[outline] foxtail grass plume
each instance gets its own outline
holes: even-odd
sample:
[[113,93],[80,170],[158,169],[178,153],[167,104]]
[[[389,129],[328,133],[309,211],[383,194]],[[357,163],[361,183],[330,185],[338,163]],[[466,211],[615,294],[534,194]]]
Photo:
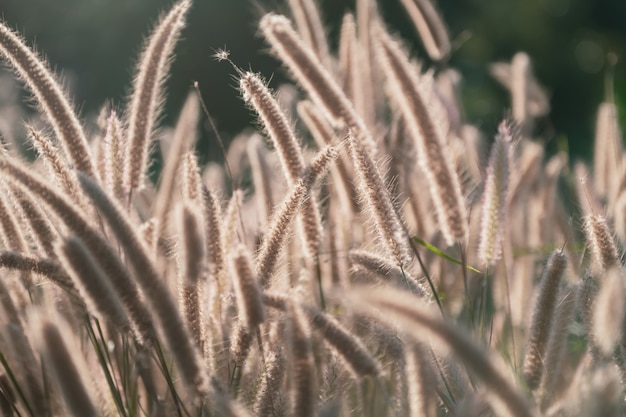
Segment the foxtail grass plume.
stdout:
[[584,223],[584,229],[587,240],[587,244],[590,250],[595,267],[601,270],[605,270],[620,263],[620,256],[613,236],[606,219],[602,216],[596,215],[585,216]]
[[553,326],[553,318],[560,286],[567,264],[567,257],[564,252],[557,250],[551,254],[548,260],[543,273],[537,297],[533,311],[532,321],[528,333],[528,341],[523,363],[523,374],[528,386],[531,390],[535,390],[539,385],[545,366],[543,360],[549,336]]
[[104,172],[103,179],[107,190],[119,200],[123,198],[123,187],[124,163],[123,144],[125,132],[122,125],[122,122],[115,110],[111,110],[106,122],[106,132],[103,140],[104,144],[103,155],[99,156],[104,160]]
[[410,417],[422,417],[437,416],[436,409],[437,408],[435,390],[435,375],[429,349],[423,343],[412,343],[405,347],[406,374]]
[[195,400],[199,399],[207,393],[208,385],[206,371],[200,359],[200,352],[193,344],[187,329],[168,288],[159,275],[147,249],[120,207],[104,193],[99,185],[85,176],[79,175],[79,179],[81,186],[106,221],[124,249],[134,273],[133,275],[145,298],[153,317],[164,337],[178,366],[178,370],[185,385],[190,389],[190,393],[195,393]]
[[149,315],[140,298],[137,288],[124,264],[110,246],[84,215],[75,209],[74,205],[64,196],[42,182],[19,165],[9,161],[0,159],[0,170],[9,176],[24,192],[31,193],[36,196],[49,207],[67,227],[81,239],[94,256],[107,275],[138,329],[139,329],[138,340],[143,341],[152,337],[154,333]]
[[54,246],[57,236],[52,223],[32,196],[18,187],[11,187],[11,191],[21,211],[22,216],[27,224],[28,234],[34,242],[39,251],[50,257],[54,257]]
[[256,202],[256,207],[259,213],[258,217],[261,226],[264,226],[268,219],[270,213],[274,206],[274,197],[272,191],[272,166],[267,157],[269,152],[266,148],[263,142],[263,138],[259,135],[252,135],[248,144],[247,151],[247,156],[250,164],[252,180],[254,185]]
[[25,44],[22,38],[0,22],[0,52],[9,62],[18,76],[22,78],[34,95],[44,114],[52,126],[66,156],[76,169],[92,177],[96,175],[95,165],[91,156],[85,133],[67,96],[49,69],[46,62],[29,48]]
[[0,251],[0,267],[22,271],[28,271],[43,276],[60,287],[70,292],[75,292],[75,287],[73,281],[67,274],[65,270],[56,262],[49,259],[45,259],[34,256],[12,251]]
[[203,221],[199,208],[188,203],[181,206],[178,212],[178,226],[181,238],[180,247],[180,270],[179,291],[180,303],[191,334],[199,348],[202,348],[204,331],[201,321],[201,305],[203,301],[201,297],[201,289],[206,278],[205,238],[204,234]]
[[185,102],[175,129],[171,144],[165,160],[165,164],[160,176],[160,184],[158,197],[155,206],[154,213],[155,217],[161,221],[161,228],[168,222],[164,221],[172,206],[172,202],[175,198],[173,195],[175,189],[178,170],[184,155],[192,152],[197,138],[197,127],[199,119],[200,107],[197,96],[193,93],[189,93]]
[[554,324],[548,342],[544,359],[546,365],[539,392],[543,400],[542,407],[553,401],[556,393],[560,390],[561,386],[565,381],[565,376],[564,371],[567,364],[568,345],[567,345],[570,326],[575,317],[580,287],[579,285],[573,286],[564,286],[559,297],[558,305],[554,317]]
[[612,266],[604,273],[600,283],[600,288],[593,305],[592,326],[594,343],[600,350],[605,357],[610,357],[613,353],[619,341],[622,340],[625,312],[625,305],[624,303],[625,291],[624,275],[622,269],[618,266]]
[[384,257],[376,253],[362,250],[350,250],[348,257],[353,269],[353,274],[365,273],[372,274],[381,278],[385,281],[396,287],[405,289],[412,293],[421,297],[427,297],[428,292],[421,283],[412,277],[407,275],[399,266],[394,264]]
[[376,155],[376,145],[362,118],[356,112],[353,105],[337,84],[330,73],[322,65],[313,52],[304,43],[293,29],[289,20],[283,16],[270,13],[261,18],[259,27],[276,54],[289,69],[296,80],[307,92],[313,101],[319,106],[326,111],[328,118],[339,125],[344,124],[352,130],[366,148],[372,155]]
[[256,257],[256,269],[262,287],[266,287],[275,269],[278,258],[288,233],[290,224],[299,211],[303,201],[307,198],[313,185],[325,172],[329,164],[338,156],[335,147],[327,146],[319,152],[294,185],[281,204],[276,210],[269,223]]
[[282,350],[278,349],[274,352],[272,352],[266,362],[266,368],[259,387],[253,408],[256,415],[260,417],[271,417],[275,415],[278,407],[278,394],[281,392],[282,384],[286,370],[286,360]]
[[386,288],[373,289],[353,289],[341,297],[358,313],[368,315],[400,327],[406,333],[417,340],[425,341],[429,338],[437,341],[454,352],[473,373],[481,379],[488,393],[488,398],[498,414],[514,417],[533,417],[534,413],[524,397],[522,392],[487,355],[483,348],[478,346],[463,334],[461,330],[437,316],[434,311],[417,298],[400,291]]
[[261,296],[261,291],[248,251],[243,245],[239,245],[234,252],[231,260],[232,270],[234,273],[234,286],[237,302],[239,317],[249,332],[254,332],[260,324],[264,322],[266,316],[265,309]]
[[510,85],[511,91],[512,113],[513,118],[519,126],[525,126],[529,118],[528,112],[529,102],[528,93],[529,95],[530,65],[530,59],[526,53],[518,53],[514,55],[511,64],[511,72]]
[[292,14],[295,21],[298,32],[303,40],[315,53],[319,59],[327,68],[331,69],[332,62],[329,52],[329,48],[324,26],[320,15],[320,11],[317,6],[317,2],[305,0],[289,0],[288,3]]
[[83,298],[88,304],[89,311],[97,312],[103,317],[107,319],[119,329],[124,330],[128,328],[130,323],[125,310],[106,276],[87,248],[79,238],[74,236],[65,239],[57,248],[59,258],[77,286]]
[[[361,341],[339,322],[330,315],[309,304],[300,303],[299,307],[306,316],[312,328],[323,336],[326,343],[342,357],[352,373],[358,377],[374,376],[378,375],[382,372],[382,366],[379,362],[367,349]],[[288,310],[289,300],[287,296],[266,292],[263,295],[263,301],[269,307],[285,312]]]
[[70,337],[71,333],[67,325],[58,316],[54,319],[39,311],[31,319],[32,325],[36,339],[35,344],[45,359],[45,365],[54,378],[54,388],[62,397],[67,410],[72,416],[79,417],[100,415],[95,406],[91,385],[87,380],[86,370],[80,356],[75,353],[81,350],[71,342]]
[[597,118],[594,143],[594,152],[593,181],[594,187],[599,196],[606,197],[611,196],[618,190],[614,189],[619,185],[621,157],[623,149],[622,142],[618,120],[618,109],[614,102],[604,102],[599,107]]
[[483,195],[483,201],[481,221],[481,228],[478,252],[479,259],[486,265],[493,265],[501,255],[503,237],[506,232],[505,225],[507,213],[507,205],[510,177],[510,167],[512,140],[511,126],[504,120],[500,125],[493,144],[488,164]]
[[311,341],[311,330],[302,311],[293,303],[288,303],[289,328],[290,370],[292,383],[290,391],[292,403],[292,415],[304,417],[313,417],[316,413],[316,393],[317,389],[315,381],[315,376],[316,370]]
[[445,61],[449,56],[451,49],[450,41],[444,24],[435,8],[430,0],[400,0],[406,10],[420,36],[426,50],[431,59],[438,61]]
[[181,32],[185,25],[185,16],[191,5],[191,0],[181,0],[161,19],[148,39],[139,61],[132,94],[127,110],[127,146],[125,154],[124,180],[128,193],[142,185],[148,162],[149,149],[153,134],[154,124],[158,117],[163,99],[162,87],[169,70],[173,51]]
[[[259,76],[250,72],[245,72],[240,79],[240,87],[244,94],[244,98],[256,111],[260,116],[272,142],[278,151],[280,161],[289,185],[293,185],[301,174],[304,168],[304,159],[300,145],[297,139],[277,101],[273,97]],[[321,219],[318,206],[315,198],[312,196],[303,203],[302,211],[299,217],[301,226],[304,233],[304,245],[308,252],[308,256],[313,257],[317,256],[321,239],[322,230]]]
[[58,186],[77,203],[82,204],[84,203],[82,196],[79,191],[79,187],[75,175],[65,161],[61,160],[58,150],[48,137],[46,137],[44,132],[36,130],[28,125],[27,127],[31,140],[35,149],[46,165],[55,179]]
[[461,188],[460,180],[453,166],[449,153],[446,149],[446,141],[447,128],[442,117],[442,109],[437,110],[434,106],[438,100],[434,94],[431,75],[418,75],[416,69],[411,63],[399,44],[390,37],[380,25],[375,32],[378,55],[388,80],[390,98],[396,102],[404,117],[408,132],[415,140],[419,161],[427,178],[431,197],[435,207],[440,228],[448,245],[467,242],[469,234],[465,201]]
[[411,261],[408,246],[408,236],[403,224],[392,202],[391,198],[383,180],[374,162],[358,141],[351,135],[348,140],[351,155],[359,181],[364,208],[370,213],[373,220],[375,229],[381,244],[389,255],[393,257],[399,266],[407,266]]

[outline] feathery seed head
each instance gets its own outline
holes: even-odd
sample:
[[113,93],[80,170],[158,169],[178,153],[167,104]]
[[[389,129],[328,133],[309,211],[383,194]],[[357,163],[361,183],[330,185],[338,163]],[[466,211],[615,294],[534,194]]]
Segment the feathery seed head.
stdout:
[[23,79],[34,95],[52,126],[65,154],[78,170],[94,178],[96,170],[90,154],[86,137],[83,129],[63,89],[52,74],[44,60],[39,57],[29,48],[25,44],[21,37],[0,22],[0,53],[5,56],[18,75]]
[[168,72],[171,56],[176,43],[185,24],[185,16],[191,5],[191,0],[180,0],[160,21],[147,41],[146,45],[139,62],[132,94],[127,112],[128,138],[125,159],[125,173],[124,178],[127,192],[142,186],[145,173],[148,162],[149,148],[153,134],[153,127],[158,116],[163,99],[162,86]]
[[623,270],[617,266],[612,266],[605,272],[600,284],[600,289],[594,302],[593,309],[592,324],[593,336],[595,344],[606,357],[610,357],[614,352],[618,342],[622,339],[625,310],[624,299],[625,295]]
[[261,295],[261,290],[250,259],[248,251],[243,245],[239,245],[235,250],[231,260],[234,274],[234,285],[240,319],[248,330],[249,332],[253,332],[265,319],[265,307]]
[[490,155],[483,194],[483,200],[480,241],[478,251],[479,258],[487,265],[491,265],[500,258],[502,240],[505,233],[505,226],[510,175],[511,143],[512,139],[510,126],[504,120],[500,125]]
[[591,253],[594,266],[600,270],[606,270],[611,267],[620,263],[620,256],[612,234],[608,224],[607,219],[599,215],[593,214],[585,217],[584,222],[584,229],[587,240],[587,244]]
[[344,125],[353,130],[355,134],[373,156],[376,152],[376,144],[361,117],[357,113],[352,104],[328,70],[324,68],[312,50],[304,43],[293,29],[290,21],[286,17],[268,12],[261,20],[259,26],[264,36],[278,56],[289,69],[296,80],[307,92],[315,103],[327,113],[327,117],[338,126]]
[[375,33],[377,50],[390,87],[389,93],[391,99],[396,101],[405,120],[408,132],[415,141],[419,160],[428,182],[431,197],[437,212],[438,223],[447,242],[450,246],[456,242],[467,243],[469,232],[465,202],[458,175],[454,168],[450,155],[446,148],[446,136],[448,128],[439,101],[434,92],[431,75],[419,75],[400,45],[379,25]]
[[397,261],[400,266],[407,266],[411,261],[407,242],[408,237],[382,178],[374,162],[362,146],[354,137],[350,136],[348,140],[351,155],[359,180],[361,193],[364,207],[371,213],[376,231],[381,243],[387,252]]
[[543,358],[553,323],[553,313],[555,309],[560,286],[567,264],[567,257],[564,252],[557,250],[551,254],[546,265],[541,281],[538,294],[533,312],[533,316],[529,332],[523,367],[523,374],[530,389],[535,390],[539,385],[544,368]]

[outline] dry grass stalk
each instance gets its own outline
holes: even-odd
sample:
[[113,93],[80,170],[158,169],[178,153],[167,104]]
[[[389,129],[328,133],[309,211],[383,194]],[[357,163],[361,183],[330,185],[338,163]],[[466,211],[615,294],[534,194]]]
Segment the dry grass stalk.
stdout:
[[[357,29],[353,14],[345,13],[343,20],[340,34],[339,55],[339,62],[342,84],[347,97],[351,100],[357,113],[363,117],[367,125],[371,127],[373,120],[368,121],[368,112],[373,107],[366,102],[366,85],[363,78],[364,74],[362,68],[366,57],[363,56],[364,52],[359,46],[357,35]],[[372,120],[373,115],[369,115]]]
[[535,390],[539,386],[544,369],[544,362],[543,360],[549,336],[554,326],[553,314],[556,306],[560,286],[567,264],[567,257],[565,253],[561,251],[555,251],[550,256],[545,267],[534,308],[532,321],[528,332],[526,352],[524,357],[523,370],[523,374],[528,386],[531,390]]
[[[538,83],[531,70],[532,69],[529,64],[526,73],[526,85],[525,89],[526,105],[526,112],[528,117],[540,117],[549,113],[550,107],[550,103],[549,98],[544,89]],[[513,61],[511,64],[500,62],[489,65],[491,75],[510,91],[513,97]],[[522,56],[521,53],[515,55],[513,59]]]
[[375,0],[356,0],[356,12],[358,43],[359,49],[361,49],[360,60],[361,75],[360,78],[362,82],[360,88],[364,97],[363,101],[364,107],[363,119],[368,127],[373,128],[377,122],[377,118],[384,110],[383,101],[384,93],[375,87],[382,79],[382,74],[380,74],[380,68],[376,59],[372,37],[372,29],[374,25],[380,23],[381,19]]
[[185,16],[191,5],[191,0],[181,0],[161,19],[148,39],[139,61],[133,90],[126,114],[128,137],[127,146],[125,154],[124,181],[128,192],[142,186],[148,162],[149,149],[153,133],[154,123],[158,117],[163,98],[162,85],[168,73],[172,53],[176,43],[185,24]]
[[447,60],[451,51],[450,40],[443,22],[430,0],[402,0],[401,2],[407,12],[419,34],[426,50],[431,59],[438,61]]
[[614,207],[614,226],[616,234],[622,247],[626,247],[626,192],[622,191],[617,198]]
[[391,99],[396,101],[403,114],[409,133],[415,141],[419,160],[428,181],[430,194],[436,209],[439,226],[449,246],[456,242],[466,243],[468,239],[467,215],[459,178],[454,168],[449,154],[446,150],[446,140],[447,126],[442,123],[441,116],[434,105],[437,99],[433,96],[432,81],[428,75],[417,76],[415,69],[411,64],[399,45],[380,27],[376,32],[378,52],[390,86]]
[[358,49],[357,40],[356,25],[353,13],[346,12],[343,17],[340,33],[338,50],[339,66],[343,90],[348,98],[354,103],[356,109],[356,104],[354,95],[357,94],[355,87],[357,81],[352,78],[352,74],[359,74],[361,72],[352,68],[356,63],[356,50]]
[[52,126],[64,152],[76,169],[90,176],[95,177],[95,167],[91,157],[85,133],[64,91],[49,69],[47,63],[30,49],[18,35],[3,24],[0,24],[0,52],[4,55],[20,78],[22,78],[34,95],[44,114]]

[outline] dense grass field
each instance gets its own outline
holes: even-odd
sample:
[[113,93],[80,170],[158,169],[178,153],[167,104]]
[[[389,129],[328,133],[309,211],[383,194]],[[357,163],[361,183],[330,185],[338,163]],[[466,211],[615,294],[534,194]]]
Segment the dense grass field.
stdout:
[[399,0],[414,24],[428,56],[414,57],[408,46],[381,17],[374,0],[356,0],[356,12],[343,16],[338,50],[330,47],[319,12],[311,0],[289,0],[289,17],[270,12],[259,20],[259,32],[294,82],[270,91],[265,76],[237,66],[226,49],[215,50],[214,58],[232,70],[243,102],[258,118],[258,131],[245,131],[226,146],[217,135],[224,163],[201,165],[196,149],[199,123],[212,122],[200,87],[190,93],[173,128],[161,126],[164,86],[192,1],[180,0],[164,13],[145,40],[128,101],[102,107],[96,130],[86,128],[59,79],[40,55],[6,24],[0,24],[0,55],[32,96],[41,117],[26,121],[28,136],[6,142],[0,159],[0,308],[0,412],[7,416],[492,416],[623,416],[626,370],[625,287],[622,253],[626,242],[626,165],[609,70],[604,102],[599,104],[592,166],[569,160],[566,152],[547,153],[538,121],[550,114],[548,95],[533,75],[531,58],[522,51],[488,69],[510,94],[510,106],[496,131],[483,131],[467,123],[459,98],[463,74],[448,65],[453,49],[445,26],[431,0]]

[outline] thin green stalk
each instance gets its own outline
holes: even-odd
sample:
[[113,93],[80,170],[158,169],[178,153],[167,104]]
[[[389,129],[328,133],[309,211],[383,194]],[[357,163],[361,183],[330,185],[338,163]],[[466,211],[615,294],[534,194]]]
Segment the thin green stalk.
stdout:
[[111,371],[107,362],[107,357],[108,353],[104,355],[103,350],[108,350],[102,348],[95,333],[89,317],[87,314],[85,320],[86,327],[89,338],[94,348],[108,384],[114,401],[120,415],[127,416],[127,414],[121,397],[119,391],[111,374]]
[[47,413],[47,417],[52,417],[52,411],[50,406],[51,402],[50,397],[50,393],[48,381],[47,374],[45,370],[43,360],[41,362],[41,372],[43,384],[43,389],[45,401],[48,406],[46,407],[45,408]]
[[173,400],[179,417],[183,417],[182,411],[184,410],[186,416],[190,417],[190,414],[181,402],[176,389],[172,380],[162,349],[158,340],[155,340],[154,343],[155,351],[157,356],[159,367],[164,376],[169,389],[172,395]]
[[[3,353],[0,350],[0,362],[3,366],[9,377],[9,378],[16,389],[18,395],[24,404],[30,416],[35,417],[32,409],[29,405],[28,401],[8,363]],[[16,412],[20,417],[21,415],[14,404],[13,406]]]
[[[438,294],[433,282],[427,269],[423,261],[415,244],[414,239],[409,237],[410,246],[416,257],[420,265],[420,267],[426,278],[434,298],[437,305],[440,311],[442,316],[444,317],[446,316]],[[409,236],[408,232],[406,235]]]
[[[443,371],[442,367],[439,361],[431,347],[429,345],[429,350],[436,366],[438,372],[446,390],[449,398],[452,404],[452,405],[456,405],[456,401],[453,394],[448,382],[446,376]],[[440,397],[441,399],[441,394]]]
[[320,302],[322,311],[326,311],[326,304],[322,283],[321,269],[319,259],[319,255],[315,255],[315,266],[317,279],[318,287],[320,298]]
[[118,368],[121,376],[124,397],[126,402],[129,415],[134,417],[137,413],[137,388],[136,379],[132,380],[130,378],[131,368],[129,358],[131,352],[130,352],[128,340],[126,335],[122,334],[121,336],[122,348],[122,353],[121,364],[118,364]]

